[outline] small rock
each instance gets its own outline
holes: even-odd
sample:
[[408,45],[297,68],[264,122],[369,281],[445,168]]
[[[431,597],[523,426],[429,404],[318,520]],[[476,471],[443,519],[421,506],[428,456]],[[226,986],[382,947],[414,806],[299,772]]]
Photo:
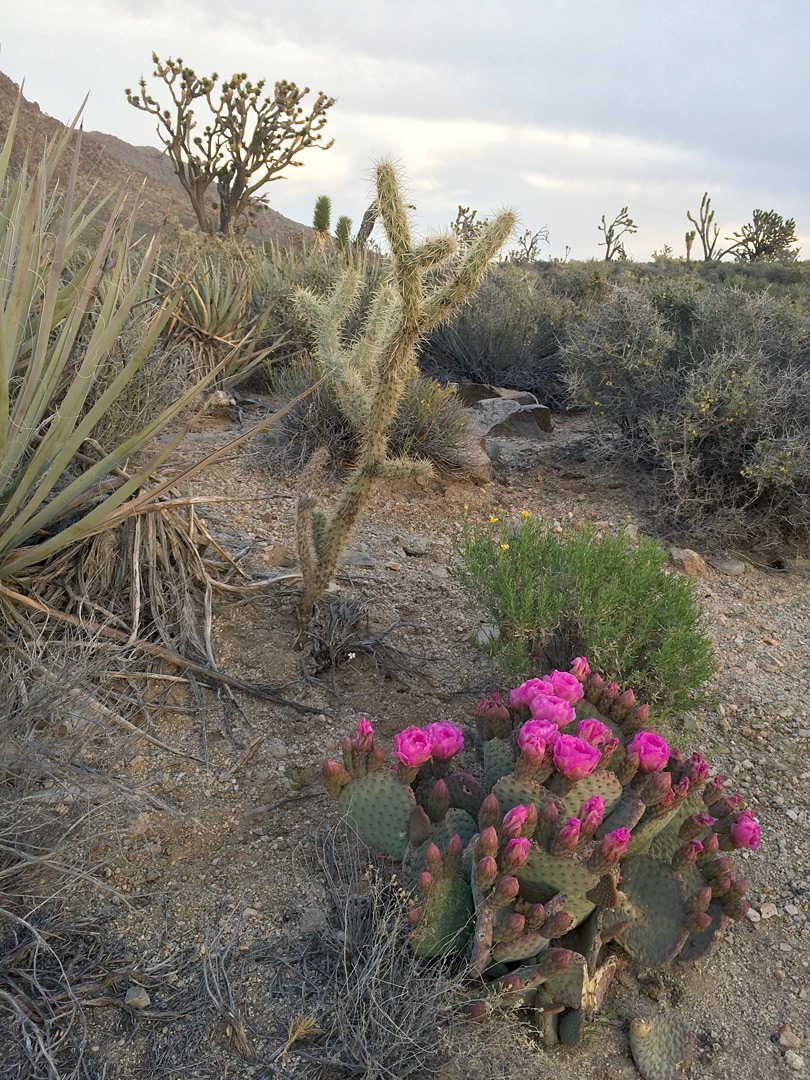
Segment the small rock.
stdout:
[[231,394],[224,390],[216,390],[210,394],[206,401],[206,411],[209,415],[230,416],[234,414],[236,406],[236,400]]
[[294,545],[287,543],[269,544],[262,553],[262,558],[267,562],[274,566],[287,567],[294,567],[297,563],[297,555]]
[[786,1050],[798,1051],[802,1045],[802,1038],[794,1032],[789,1024],[783,1024],[778,1033],[779,1041],[779,1045]]
[[306,908],[300,913],[300,933],[307,935],[316,933],[324,928],[327,924],[327,919],[324,911],[320,908],[313,905]]
[[699,577],[705,574],[706,570],[706,564],[702,557],[692,549],[673,547],[669,549],[672,560],[676,568],[691,576]]
[[784,1058],[786,1065],[793,1071],[799,1073],[803,1072],[805,1065],[804,1058],[792,1050],[788,1049],[785,1053]]
[[422,557],[427,555],[429,551],[429,543],[425,538],[416,536],[407,539],[402,542],[402,548],[406,555],[414,557]]
[[497,398],[503,398],[514,401],[521,405],[537,404],[537,398],[533,393],[525,391],[518,391],[496,386],[489,384],[462,382],[458,385],[457,394],[465,407],[470,407],[482,400]]
[[628,522],[625,527],[624,533],[627,543],[634,547],[638,545],[640,537],[640,531],[638,526],[632,522]]
[[788,915],[794,916],[799,913],[799,909],[797,905],[788,902],[785,906],[785,910]]
[[749,908],[746,914],[748,919],[751,923],[756,924],[761,921],[761,916],[759,912],[753,907],[749,907]]
[[134,984],[128,988],[125,997],[125,1004],[136,1010],[141,1010],[147,1008],[151,1003],[151,999],[144,987]]
[[159,880],[160,876],[160,872],[154,869],[147,872],[145,876],[145,880],[150,883]]
[[442,580],[449,578],[449,574],[447,568],[443,566],[432,566],[429,571],[431,575],[435,578]]
[[257,908],[251,907],[246,907],[243,911],[243,915],[246,917],[251,917],[259,915],[260,913]]
[[478,631],[474,633],[471,640],[476,644],[480,646],[486,646],[499,639],[501,635],[500,627],[496,624],[482,624]]
[[369,568],[375,565],[374,560],[368,553],[349,549],[345,551],[340,561],[340,565],[345,566],[352,566],[362,568]]
[[761,915],[763,919],[769,919],[778,915],[778,910],[775,904],[770,902],[762,905],[761,910]]
[[745,562],[730,556],[721,555],[711,557],[709,560],[710,565],[719,572],[729,576],[740,576],[746,572],[747,567]]

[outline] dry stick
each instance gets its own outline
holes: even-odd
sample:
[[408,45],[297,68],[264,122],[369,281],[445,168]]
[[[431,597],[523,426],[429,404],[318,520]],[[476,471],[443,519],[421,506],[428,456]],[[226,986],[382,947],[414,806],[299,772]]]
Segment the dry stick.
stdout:
[[[284,698],[271,689],[233,677],[191,660],[174,651],[140,639],[130,642],[126,633],[92,622],[83,622],[75,616],[60,611],[15,591],[0,582],[0,596],[5,596],[10,600],[24,605],[60,622],[83,629],[88,629],[103,636],[127,645],[189,671],[205,679],[209,679],[308,714],[319,715],[323,710]],[[131,724],[132,729],[141,734],[141,729]]]

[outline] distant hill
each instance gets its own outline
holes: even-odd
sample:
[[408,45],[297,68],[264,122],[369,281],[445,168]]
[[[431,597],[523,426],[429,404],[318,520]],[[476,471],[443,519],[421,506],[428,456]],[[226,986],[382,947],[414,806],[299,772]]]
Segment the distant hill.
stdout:
[[[81,187],[86,190],[93,186],[100,196],[127,189],[134,198],[143,185],[137,218],[138,228],[147,234],[157,231],[165,217],[187,228],[196,228],[196,217],[167,157],[154,147],[134,146],[114,136],[96,132],[83,132],[79,172]],[[46,143],[64,132],[66,126],[41,111],[39,105],[23,98],[12,155],[12,163],[21,165],[27,153],[34,161],[40,156]],[[256,239],[271,239],[283,242],[295,234],[311,236],[311,229],[267,207],[259,212],[250,234]],[[0,71],[0,145],[3,139],[19,93],[19,86]],[[67,176],[68,158],[62,164],[62,176]]]

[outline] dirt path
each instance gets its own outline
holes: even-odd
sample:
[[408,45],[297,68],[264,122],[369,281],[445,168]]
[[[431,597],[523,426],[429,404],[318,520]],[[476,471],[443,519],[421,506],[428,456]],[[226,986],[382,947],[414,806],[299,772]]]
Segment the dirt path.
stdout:
[[[335,812],[322,792],[318,771],[325,753],[333,756],[361,710],[385,740],[404,725],[467,718],[481,693],[497,687],[497,676],[472,642],[483,616],[467,608],[445,565],[465,504],[472,519],[529,512],[549,519],[586,518],[612,529],[630,518],[642,531],[656,535],[655,512],[636,477],[618,477],[602,464],[569,449],[582,434],[577,421],[567,421],[549,442],[502,446],[491,485],[432,483],[379,491],[352,541],[335,596],[366,600],[375,629],[404,624],[390,641],[412,654],[416,673],[399,681],[386,677],[360,652],[339,667],[337,684],[345,702],[301,681],[296,643],[294,581],[219,607],[213,628],[222,669],[257,682],[288,685],[286,693],[323,711],[314,717],[251,698],[210,710],[205,744],[198,721],[183,716],[167,719],[159,737],[208,761],[208,765],[162,754],[141,741],[120,757],[120,770],[177,809],[144,813],[118,849],[107,853],[110,883],[134,898],[134,910],[114,922],[146,965],[165,961],[167,974],[149,979],[152,1008],[169,1007],[192,975],[172,973],[168,957],[203,947],[216,915],[242,919],[234,951],[265,956],[319,924],[318,899],[323,891],[309,855],[314,831]],[[684,731],[748,800],[762,824],[762,847],[746,864],[753,919],[732,925],[718,953],[705,962],[657,971],[623,973],[605,1015],[578,1051],[525,1051],[513,1074],[573,1080],[635,1077],[625,1035],[629,1018],[673,1008],[698,1031],[693,1079],[801,1077],[805,1073],[778,1043],[783,1024],[810,1040],[810,683],[806,677],[810,641],[810,579],[806,563],[781,573],[749,564],[740,577],[709,570],[698,581],[720,663],[713,685],[721,703],[715,712],[683,718]],[[267,445],[258,440],[195,482],[195,491],[245,500],[210,505],[201,512],[217,541],[234,554],[250,546],[239,562],[248,574],[294,570],[294,484],[279,475]],[[129,1053],[140,1075],[183,1076],[179,1037],[172,1023],[144,1018],[99,1032],[97,1045],[114,1078],[119,1054]],[[272,1046],[281,1044],[289,1006],[269,997],[261,965],[247,965],[243,973],[253,1036]],[[228,1030],[213,1033],[228,1078],[274,1075],[251,1067],[228,1048]],[[238,429],[226,423],[221,431],[197,431],[184,443],[183,456],[194,457]]]

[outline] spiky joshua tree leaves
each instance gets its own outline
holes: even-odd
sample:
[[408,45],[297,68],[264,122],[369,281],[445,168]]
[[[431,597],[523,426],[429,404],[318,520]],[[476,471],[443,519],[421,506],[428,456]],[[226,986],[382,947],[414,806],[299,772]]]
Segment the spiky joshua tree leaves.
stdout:
[[[289,167],[301,166],[298,155],[309,146],[327,150],[333,142],[323,143],[322,129],[334,100],[320,91],[307,114],[301,103],[310,90],[286,81],[276,81],[272,95],[263,96],[265,79],[253,84],[243,72],[222,83],[218,100],[216,96],[217,73],[200,77],[180,59],[167,58],[165,64],[153,53],[154,77],[164,82],[170,98],[170,107],[164,107],[146,91],[146,79],[140,79],[138,93],[124,90],[129,104],[156,117],[157,131],[182,185],[190,199],[201,230],[206,233],[228,233],[252,203],[265,201],[257,193]],[[198,135],[194,107],[197,102],[207,107],[211,118]],[[218,222],[212,217],[206,192],[216,182],[219,212]]]
[[363,332],[348,349],[341,341],[341,326],[358,300],[363,280],[354,269],[348,268],[331,294],[325,297],[300,289],[295,297],[300,312],[312,322],[316,333],[316,363],[321,372],[334,381],[339,402],[360,433],[357,461],[337,502],[329,515],[316,508],[312,495],[303,494],[298,505],[298,551],[303,580],[300,614],[305,623],[311,616],[315,602],[329,584],[356,519],[367,502],[373,483],[380,478],[398,479],[429,473],[429,463],[408,457],[392,458],[388,455],[388,433],[404,389],[415,368],[415,348],[421,337],[453,314],[483,280],[491,262],[511,234],[517,218],[509,211],[502,212],[483,228],[474,243],[459,253],[457,237],[444,233],[418,243],[413,239],[396,169],[390,161],[383,161],[376,169],[377,208],[390,245],[390,277],[374,296]]
[[[578,1043],[584,1021],[598,1012],[615,973],[631,958],[648,967],[707,956],[728,920],[746,916],[745,879],[735,877],[730,856],[734,850],[759,847],[760,828],[739,795],[727,795],[699,752],[685,758],[649,727],[647,706],[593,672],[581,656],[570,667],[524,683],[503,699],[497,694],[480,701],[475,732],[443,721],[401,731],[394,739],[395,770],[387,768],[369,721],[361,720],[354,738],[345,738],[342,763],[326,761],[323,772],[326,787],[359,839],[399,860],[419,899],[410,915],[412,948],[423,956],[454,954],[465,959],[476,988],[472,1016],[514,1006],[525,1008],[548,1042]],[[650,1077],[683,1032],[638,1030],[634,1052],[648,1063]]]

